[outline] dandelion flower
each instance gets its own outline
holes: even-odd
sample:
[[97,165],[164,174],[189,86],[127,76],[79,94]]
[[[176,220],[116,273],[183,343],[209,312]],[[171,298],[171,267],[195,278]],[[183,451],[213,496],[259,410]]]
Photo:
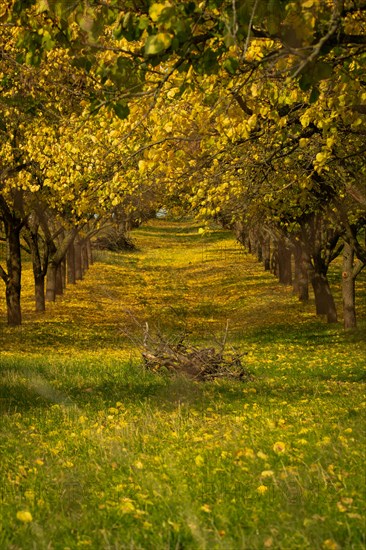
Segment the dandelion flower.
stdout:
[[33,521],[33,519],[31,514],[29,511],[21,510],[23,511],[18,511],[16,515],[17,519],[24,523],[29,523]]
[[275,452],[279,454],[284,452],[286,447],[285,443],[280,441],[278,442],[277,442],[273,445],[273,449]]
[[256,490],[260,495],[264,494],[268,491],[268,487],[264,485],[260,485]]
[[274,476],[274,472],[271,470],[264,470],[263,472],[262,470],[261,477],[264,478],[270,477]]
[[206,513],[210,513],[211,511],[211,509],[209,505],[207,504],[203,504],[205,505],[202,505],[200,509],[202,509],[200,510]]

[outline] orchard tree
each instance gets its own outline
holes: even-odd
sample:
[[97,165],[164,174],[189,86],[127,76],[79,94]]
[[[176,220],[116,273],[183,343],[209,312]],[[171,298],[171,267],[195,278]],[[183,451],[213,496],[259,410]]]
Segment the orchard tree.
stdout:
[[[100,218],[123,201],[134,210],[134,191],[141,183],[128,177],[128,163],[137,163],[133,155],[136,146],[131,135],[139,123],[132,115],[129,122],[122,120],[106,109],[100,109],[97,116],[89,117],[89,104],[85,99],[90,81],[83,70],[73,66],[66,50],[50,48],[36,66],[19,63],[20,51],[18,45],[21,29],[15,26],[1,25],[2,49],[0,115],[1,162],[0,197],[0,215],[7,244],[7,265],[1,268],[1,275],[5,283],[9,324],[16,325],[21,323],[20,295],[21,289],[21,234],[25,237],[32,255],[36,292],[36,310],[44,310],[44,278],[48,268],[50,286],[56,272],[78,230],[97,214]],[[52,237],[66,231],[66,240],[63,246]],[[50,230],[49,223],[57,219],[58,228]]]
[[[74,65],[95,86],[82,88],[86,109],[105,121],[106,108],[122,120],[127,117],[139,121],[126,132],[116,129],[116,143],[123,141],[122,151],[100,182],[100,202],[117,206],[128,185],[132,195],[138,181],[145,187],[163,188],[175,202],[177,198],[205,217],[227,216],[230,204],[232,222],[243,223],[253,230],[258,217],[265,219],[268,227],[281,228],[287,234],[308,236],[313,219],[322,220],[322,242],[329,247],[323,235],[333,235],[329,212],[347,194],[354,195],[365,180],[362,124],[365,111],[364,72],[365,19],[366,5],[359,1],[276,1],[268,3],[209,0],[205,2],[128,2],[91,0],[74,4],[61,0],[12,2],[4,17],[22,29],[18,44],[24,50],[24,61],[34,65],[39,64],[46,50],[64,48]],[[85,211],[88,193],[81,188],[83,199],[73,212]],[[79,170],[81,176],[66,176],[66,182],[85,179],[85,170]],[[315,252],[309,255],[314,272],[321,263],[315,260]],[[109,145],[105,150],[105,137],[98,139],[110,160]],[[62,162],[61,174],[69,172],[70,164]],[[105,125],[112,135],[111,118]],[[346,222],[342,227],[350,235]]]
[[[252,223],[259,217],[293,235],[305,248],[308,266],[311,271],[318,312],[326,313],[330,322],[337,319],[326,275],[329,264],[340,251],[338,243],[347,226],[346,221],[340,231],[336,231],[329,213],[342,201],[343,216],[349,216],[343,196],[360,194],[359,182],[365,181],[363,117],[365,95],[362,77],[364,73],[363,38],[364,10],[354,5],[348,12],[342,11],[343,30],[336,51],[331,40],[326,53],[311,74],[303,72],[298,83],[287,76],[295,60],[285,54],[280,43],[281,55],[274,49],[273,40],[267,37],[257,38],[247,44],[241,64],[235,65],[230,51],[222,59],[222,68],[210,76],[199,77],[190,71],[165,85],[166,95],[158,99],[155,112],[149,117],[155,133],[150,145],[145,147],[139,166],[141,172],[164,183],[174,196],[179,194],[204,217],[217,217],[232,204],[232,221]],[[357,227],[362,228],[362,212]]]

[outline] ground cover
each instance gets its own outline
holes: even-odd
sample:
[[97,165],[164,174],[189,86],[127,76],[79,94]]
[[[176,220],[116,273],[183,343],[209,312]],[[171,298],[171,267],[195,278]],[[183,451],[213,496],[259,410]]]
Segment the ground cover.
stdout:
[[[124,254],[102,253],[83,281],[71,289],[42,315],[33,313],[31,275],[27,267],[24,277],[24,324],[12,330],[4,323],[4,303],[0,301],[1,387],[1,521],[0,548],[72,549],[81,547],[115,549],[323,549],[364,548],[365,452],[365,350],[366,307],[365,276],[358,282],[359,330],[347,334],[340,325],[329,326],[314,316],[314,304],[300,305],[289,289],[280,285],[237,245],[229,233],[219,230],[202,238],[193,224],[158,221],[140,228],[134,236],[139,250]],[[171,339],[185,331],[192,342],[207,345],[219,342],[229,320],[228,344],[246,353],[243,360],[254,375],[250,382],[225,381],[202,383],[142,371],[140,349],[145,323]],[[339,304],[339,268],[335,267],[331,277]]]

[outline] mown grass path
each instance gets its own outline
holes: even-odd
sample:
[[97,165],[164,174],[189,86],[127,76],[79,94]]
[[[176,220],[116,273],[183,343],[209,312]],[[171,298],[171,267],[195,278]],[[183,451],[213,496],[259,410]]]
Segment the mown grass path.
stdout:
[[[24,325],[15,331],[0,323],[1,413],[1,548],[190,549],[324,549],[364,548],[365,370],[365,307],[364,280],[359,283],[360,329],[349,335],[338,325],[329,327],[314,316],[312,303],[301,307],[288,289],[281,286],[250,257],[246,256],[227,232],[217,231],[202,239],[193,224],[155,221],[136,231],[137,251],[125,254],[102,253],[83,281],[70,289],[42,317],[33,313],[30,270],[24,270]],[[141,367],[140,346],[145,323],[170,338],[185,330],[192,341],[211,345],[220,340],[229,320],[228,344],[247,352],[245,361],[255,378],[246,384],[230,381],[203,384],[144,372]]]

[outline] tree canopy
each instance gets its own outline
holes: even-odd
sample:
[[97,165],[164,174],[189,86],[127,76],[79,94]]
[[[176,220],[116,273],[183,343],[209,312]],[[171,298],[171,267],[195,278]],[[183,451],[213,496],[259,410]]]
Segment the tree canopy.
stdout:
[[[49,211],[65,229],[75,226],[80,229],[92,219],[100,220],[117,207],[138,215],[144,203],[158,209],[164,202],[190,209],[203,219],[216,219],[231,227],[238,226],[263,236],[263,229],[295,246],[299,241],[306,250],[310,268],[315,269],[319,258],[324,277],[329,263],[340,252],[339,239],[347,242],[363,267],[366,262],[363,234],[366,197],[365,171],[366,57],[366,2],[353,0],[301,1],[219,0],[150,2],[146,1],[96,0],[73,2],[66,0],[7,1],[0,16],[1,46],[0,104],[1,170],[1,212],[5,233],[18,226],[20,232],[39,209]],[[1,272],[5,283],[9,278],[9,267]]]

